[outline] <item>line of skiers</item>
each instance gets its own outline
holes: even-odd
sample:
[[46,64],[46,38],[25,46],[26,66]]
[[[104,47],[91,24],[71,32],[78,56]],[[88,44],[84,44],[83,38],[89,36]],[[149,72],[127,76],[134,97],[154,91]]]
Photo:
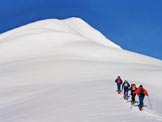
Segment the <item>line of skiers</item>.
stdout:
[[[147,97],[148,95],[148,91],[141,85],[137,88],[135,84],[131,84],[131,86],[127,80],[126,80],[123,82],[120,76],[118,76],[115,81],[116,85],[117,83],[117,90],[119,95],[122,91],[123,89],[124,91],[124,99],[128,100],[128,96],[129,98],[128,93],[130,89],[131,101],[131,105],[132,105],[134,106],[136,102],[135,100],[136,94],[139,96],[139,104],[138,106],[141,111],[143,110],[144,102],[143,103],[146,94]],[[121,87],[122,85],[122,89],[121,91]]]

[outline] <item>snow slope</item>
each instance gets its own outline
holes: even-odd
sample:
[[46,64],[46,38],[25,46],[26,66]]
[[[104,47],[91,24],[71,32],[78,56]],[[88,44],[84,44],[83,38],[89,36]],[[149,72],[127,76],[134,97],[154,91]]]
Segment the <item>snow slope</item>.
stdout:
[[[144,121],[151,122],[162,121],[162,105],[161,107],[162,97],[160,94],[162,91],[161,72],[162,74],[162,61],[149,57],[128,51],[124,50],[119,46],[107,39],[99,32],[82,20],[78,18],[70,18],[63,20],[51,19],[35,22],[5,33],[0,35],[0,99],[0,121],[3,122],[108,122],[129,122]],[[131,108],[130,103],[123,100],[116,92],[116,86],[114,82],[115,78],[120,75],[124,81],[126,79],[132,83],[141,84],[149,90],[149,99],[145,97],[145,103],[147,106],[143,112],[138,111],[137,107]]]

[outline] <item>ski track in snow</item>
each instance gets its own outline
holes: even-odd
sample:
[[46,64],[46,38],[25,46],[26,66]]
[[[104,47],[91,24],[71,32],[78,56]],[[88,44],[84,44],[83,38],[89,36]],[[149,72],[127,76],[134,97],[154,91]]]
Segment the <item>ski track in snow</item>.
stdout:
[[[136,106],[132,106],[130,102],[131,98],[130,100],[130,96],[128,100],[124,100],[123,97],[123,92],[117,96],[121,97],[119,98],[122,100],[126,103],[127,103],[130,108],[132,112],[136,112],[138,115],[139,113],[143,116],[146,117],[150,118],[149,117],[157,120],[158,121],[162,121],[162,115],[161,115],[150,108],[150,106],[144,107],[144,110],[143,111],[139,111],[138,107],[138,103],[136,103]],[[136,100],[138,98],[136,95]],[[144,102],[146,100],[145,98]]]
[[[3,91],[0,95],[4,97],[0,102],[1,107],[0,108],[0,121],[5,122],[21,122],[25,120],[28,122],[35,122],[37,120],[40,122],[49,122],[53,121],[62,122],[66,119],[66,122],[100,122],[98,121],[107,122],[107,121],[114,122],[136,122],[137,120],[151,122],[162,121],[156,113],[151,113],[147,110],[140,112],[137,107],[132,108],[134,109],[129,109],[130,103],[124,100],[123,99],[122,95],[117,95],[117,93],[112,89],[115,84],[111,83],[113,81],[87,81],[82,83],[60,84],[55,84],[43,85],[38,86],[34,85],[31,86],[10,88]],[[1,95],[3,94],[7,94],[7,96]],[[6,116],[10,115],[10,117]]]
[[157,113],[152,111],[146,110],[144,110],[144,114],[145,114],[158,120],[158,121],[162,121],[162,116],[161,116]]

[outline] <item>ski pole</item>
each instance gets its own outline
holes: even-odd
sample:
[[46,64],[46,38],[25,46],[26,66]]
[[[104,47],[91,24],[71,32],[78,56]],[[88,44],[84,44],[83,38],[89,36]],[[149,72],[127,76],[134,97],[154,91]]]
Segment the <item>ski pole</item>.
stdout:
[[152,106],[149,96],[147,96],[148,98],[149,104],[152,110]]

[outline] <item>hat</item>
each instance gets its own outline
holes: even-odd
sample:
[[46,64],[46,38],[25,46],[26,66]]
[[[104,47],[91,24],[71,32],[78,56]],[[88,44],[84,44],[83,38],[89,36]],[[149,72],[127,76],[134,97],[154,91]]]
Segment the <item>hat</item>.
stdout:
[[143,87],[141,84],[140,87]]

